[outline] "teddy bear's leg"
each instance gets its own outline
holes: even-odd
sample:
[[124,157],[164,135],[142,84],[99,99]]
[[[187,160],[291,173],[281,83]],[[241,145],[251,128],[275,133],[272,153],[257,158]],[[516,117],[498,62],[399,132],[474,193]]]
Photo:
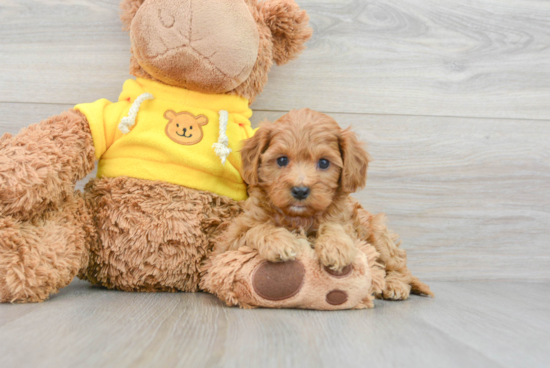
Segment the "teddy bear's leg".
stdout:
[[182,291],[193,292],[198,290],[200,265],[212,249],[211,239],[241,211],[236,201],[214,194],[160,181],[153,181],[124,177],[117,178],[98,178],[91,181],[86,187],[86,198],[94,223],[97,228],[98,242],[92,244],[90,251],[90,261],[85,273],[78,276],[91,282],[108,288],[129,291]]
[[381,292],[384,284],[384,270],[376,262],[378,254],[372,246],[360,241],[356,241],[358,251],[352,263],[338,272],[322,265],[317,254],[305,240],[304,246],[297,255],[296,260],[284,262],[269,262],[262,258],[256,249],[246,246],[214,255],[204,265],[201,287],[217,296],[229,306],[237,305],[243,308],[263,307],[274,308],[294,308],[328,310],[373,308],[372,294]]
[[39,123],[23,129],[16,136],[6,133],[0,139],[0,217],[10,217],[19,221],[27,221],[47,210],[51,207],[63,201],[65,197],[73,195],[75,182],[83,178],[94,169],[95,153],[91,134],[87,119],[79,112],[70,110],[59,115],[47,119]]
[[22,303],[27,302],[41,302],[70,283],[82,267],[88,263],[88,247],[94,235],[90,217],[84,201],[78,192],[67,198],[55,208],[51,207],[40,216],[28,221],[23,221],[10,217],[4,217],[0,219],[0,302]]

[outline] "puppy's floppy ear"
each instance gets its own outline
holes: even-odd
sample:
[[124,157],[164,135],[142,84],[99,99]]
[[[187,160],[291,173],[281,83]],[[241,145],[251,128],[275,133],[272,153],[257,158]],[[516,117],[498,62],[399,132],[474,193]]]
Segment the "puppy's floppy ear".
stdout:
[[353,193],[360,189],[364,188],[366,184],[368,164],[370,160],[370,156],[363,147],[363,143],[358,140],[356,135],[352,132],[351,127],[342,131],[339,141],[340,149],[343,161],[343,169],[341,175],[341,188],[344,193]]
[[121,14],[120,12],[120,18],[123,24],[123,29],[126,31],[130,30],[131,23],[137,12],[139,8],[144,2],[146,0],[121,0],[120,5]]
[[255,186],[259,184],[258,175],[261,154],[266,150],[269,144],[271,135],[272,123],[265,121],[259,127],[252,138],[245,140],[241,150],[242,162],[242,176],[245,182],[250,186]]
[[259,6],[265,22],[271,31],[273,42],[273,59],[278,65],[282,65],[297,57],[305,48],[305,43],[312,37],[312,30],[309,26],[309,17],[306,11],[300,9],[294,0],[268,0],[259,4]]

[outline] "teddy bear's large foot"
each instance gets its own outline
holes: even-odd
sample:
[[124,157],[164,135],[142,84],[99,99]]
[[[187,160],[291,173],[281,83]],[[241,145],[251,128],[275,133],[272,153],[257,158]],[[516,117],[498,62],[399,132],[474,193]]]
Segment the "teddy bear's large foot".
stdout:
[[256,251],[244,246],[236,251],[229,251],[213,257],[205,266],[201,287],[207,291],[216,295],[229,305],[238,305],[244,308],[260,307],[277,308],[294,308],[326,310],[373,308],[373,292],[381,292],[384,282],[384,270],[375,263],[377,254],[373,247],[364,243],[359,244],[360,251],[351,265],[346,266],[339,274],[321,265],[315,251],[309,248],[302,251],[294,261],[273,263],[261,259]]
[[0,218],[0,302],[22,303],[43,301],[61,288],[66,286],[71,282],[78,272],[88,262],[87,242],[89,242],[91,229],[84,224],[90,224],[90,218],[85,209],[84,201],[78,196],[66,200],[57,211],[50,211],[40,218],[25,222],[17,221],[10,217]]

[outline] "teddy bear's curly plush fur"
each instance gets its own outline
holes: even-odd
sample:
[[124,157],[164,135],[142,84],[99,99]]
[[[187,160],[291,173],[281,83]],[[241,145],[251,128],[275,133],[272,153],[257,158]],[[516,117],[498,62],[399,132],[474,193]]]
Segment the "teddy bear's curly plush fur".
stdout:
[[[197,291],[199,283],[199,267],[212,247],[210,240],[226,226],[242,210],[237,202],[226,197],[169,183],[124,177],[96,179],[87,184],[84,195],[74,191],[74,184],[93,170],[95,161],[92,135],[86,116],[76,110],[71,110],[24,129],[16,137],[6,133],[0,140],[0,302],[40,302],[70,283],[75,276],[109,288],[131,291]],[[267,75],[273,63],[284,64],[298,55],[311,35],[307,15],[291,0],[243,1],[213,0],[198,2],[187,0],[121,0],[121,17],[125,28],[131,32],[132,50],[130,73],[134,76],[206,93],[221,93],[243,97],[252,102],[267,83]],[[199,39],[215,33],[215,50]],[[177,32],[184,37],[191,47],[182,47],[176,44],[181,41]]]

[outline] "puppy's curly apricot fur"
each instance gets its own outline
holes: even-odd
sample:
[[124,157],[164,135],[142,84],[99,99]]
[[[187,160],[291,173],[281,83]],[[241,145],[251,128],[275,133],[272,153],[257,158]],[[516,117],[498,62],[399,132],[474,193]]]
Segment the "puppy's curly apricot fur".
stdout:
[[380,256],[378,260],[386,268],[386,288],[377,296],[388,299],[406,299],[411,291],[418,294],[433,295],[428,286],[412,276],[406,265],[406,252],[399,248],[398,237],[386,228],[384,214],[374,216],[366,211],[349,195],[365,186],[370,158],[363,145],[349,128],[343,130],[334,119],[324,114],[307,109],[292,111],[273,123],[266,122],[261,125],[254,137],[246,141],[241,152],[243,161],[243,178],[249,184],[249,197],[244,206],[244,213],[237,218],[218,241],[215,252],[220,253],[246,246],[257,249],[261,257],[271,261],[285,261],[294,259],[300,248],[309,245],[315,249],[322,264],[338,271],[351,263],[358,251],[355,246],[357,238],[375,246]]

